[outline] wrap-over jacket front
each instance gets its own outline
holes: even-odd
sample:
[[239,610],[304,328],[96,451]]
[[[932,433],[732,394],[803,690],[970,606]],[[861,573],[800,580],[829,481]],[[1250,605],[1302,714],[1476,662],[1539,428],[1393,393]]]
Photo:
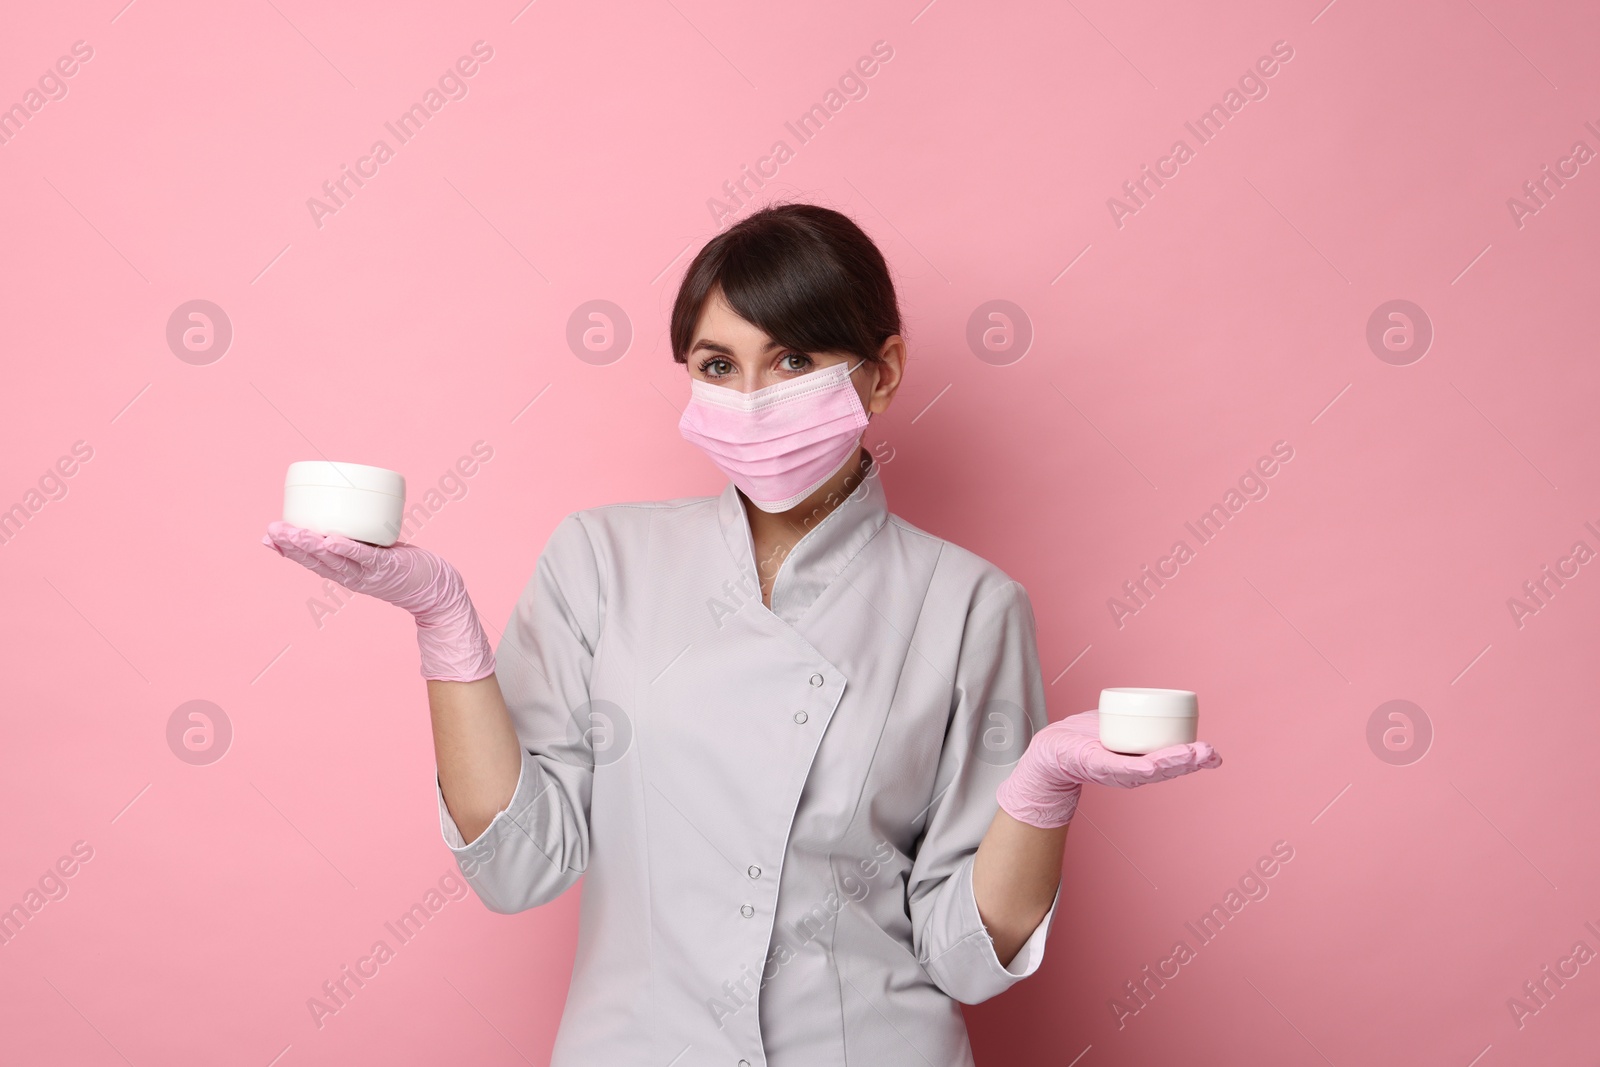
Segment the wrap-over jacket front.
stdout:
[[808,527],[779,567],[768,609],[760,596],[752,537],[741,497],[731,481],[719,496],[601,506],[570,513],[553,529],[499,642],[496,673],[523,749],[520,778],[509,804],[474,842],[464,842],[437,787],[442,833],[473,890],[492,912],[515,913],[553,900],[584,876],[576,957],[552,1067],[953,1067],[974,1062],[959,1005],[991,998],[1038,969],[1056,902],[1008,967],[1001,964],[974,902],[972,858],[997,809],[995,791],[1047,717],[1031,605],[1023,587],[986,560],[889,514],[878,464],[848,499]]

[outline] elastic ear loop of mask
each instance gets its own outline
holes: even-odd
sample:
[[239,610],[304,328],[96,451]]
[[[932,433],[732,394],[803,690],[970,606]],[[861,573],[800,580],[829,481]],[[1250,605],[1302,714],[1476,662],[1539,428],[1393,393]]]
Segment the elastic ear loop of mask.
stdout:
[[[846,380],[853,374],[854,370],[863,364],[868,361],[863,356],[847,373]],[[865,412],[867,420],[870,422],[873,413],[869,410]]]

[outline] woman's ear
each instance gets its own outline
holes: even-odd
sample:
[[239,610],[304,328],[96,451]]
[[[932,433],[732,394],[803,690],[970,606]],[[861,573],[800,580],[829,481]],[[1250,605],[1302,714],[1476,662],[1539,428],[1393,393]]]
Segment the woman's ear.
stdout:
[[876,379],[868,404],[869,413],[886,411],[903,378],[904,364],[907,354],[903,338],[897,334],[886,339],[880,349],[879,359],[874,365],[877,372]]

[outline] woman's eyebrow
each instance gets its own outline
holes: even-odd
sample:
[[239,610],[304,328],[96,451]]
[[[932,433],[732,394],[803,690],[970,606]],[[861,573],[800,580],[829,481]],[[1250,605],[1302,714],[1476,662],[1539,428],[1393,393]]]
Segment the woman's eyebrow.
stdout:
[[[689,351],[691,355],[702,350],[706,350],[720,354],[730,356],[734,355],[733,349],[719,342],[703,338],[696,341]],[[763,347],[762,352],[768,352],[775,348],[783,347],[776,341],[770,341]]]

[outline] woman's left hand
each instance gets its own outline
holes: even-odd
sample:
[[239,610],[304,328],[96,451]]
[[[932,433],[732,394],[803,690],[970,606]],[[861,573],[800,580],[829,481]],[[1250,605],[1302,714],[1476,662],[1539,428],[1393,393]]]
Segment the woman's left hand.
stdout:
[[1142,755],[1125,755],[1110,751],[1099,740],[1098,710],[1089,710],[1050,724],[1034,736],[1015,769],[996,793],[1001,808],[1018,820],[1043,829],[1065,825],[1075,812],[1082,784],[1091,783],[1130,788],[1221,765],[1222,757],[1205,741],[1170,746]]

